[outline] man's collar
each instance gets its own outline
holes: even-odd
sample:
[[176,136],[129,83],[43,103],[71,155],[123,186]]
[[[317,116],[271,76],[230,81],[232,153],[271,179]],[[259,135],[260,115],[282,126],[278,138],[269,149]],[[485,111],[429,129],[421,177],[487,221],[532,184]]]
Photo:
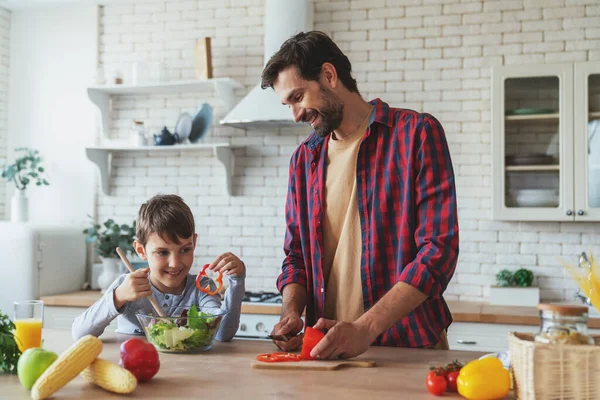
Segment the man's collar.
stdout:
[[[376,122],[391,127],[392,125],[391,119],[389,115],[389,105],[377,98],[370,101],[369,103],[374,107],[375,111],[372,115],[371,120],[369,123],[369,126]],[[311,135],[303,143],[308,146],[309,149],[314,150],[323,142],[324,138],[317,135],[313,131]]]

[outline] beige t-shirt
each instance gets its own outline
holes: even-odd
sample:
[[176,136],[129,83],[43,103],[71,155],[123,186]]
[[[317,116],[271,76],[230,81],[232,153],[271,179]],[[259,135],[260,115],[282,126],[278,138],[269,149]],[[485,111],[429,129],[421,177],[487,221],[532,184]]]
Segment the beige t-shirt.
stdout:
[[360,264],[361,266],[362,244],[360,220],[358,210],[356,187],[356,176],[357,156],[361,141],[370,121],[372,109],[359,128],[353,134],[342,140],[335,140],[332,135],[329,141],[326,168],[325,193],[325,215],[323,227],[324,244],[323,259],[323,271],[325,282],[325,299],[324,314],[325,318],[349,322],[357,320],[364,312]]

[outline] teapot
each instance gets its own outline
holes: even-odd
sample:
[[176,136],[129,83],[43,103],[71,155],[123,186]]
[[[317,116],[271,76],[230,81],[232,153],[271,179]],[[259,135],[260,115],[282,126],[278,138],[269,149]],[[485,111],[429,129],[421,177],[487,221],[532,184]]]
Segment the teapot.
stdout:
[[173,145],[179,142],[179,136],[177,133],[173,134],[172,135],[166,126],[162,130],[160,135],[153,135],[154,137],[154,143],[159,146],[162,145]]

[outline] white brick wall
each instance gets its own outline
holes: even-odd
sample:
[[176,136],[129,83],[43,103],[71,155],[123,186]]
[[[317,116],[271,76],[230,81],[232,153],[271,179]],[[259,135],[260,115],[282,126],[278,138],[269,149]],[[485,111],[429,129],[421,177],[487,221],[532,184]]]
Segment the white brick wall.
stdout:
[[[7,137],[8,133],[7,129],[8,117],[7,119],[9,84],[10,46],[10,25],[11,13],[10,11],[0,7],[0,159],[5,159],[7,155]],[[0,221],[7,211],[6,198],[6,183],[1,181],[0,186]]]
[[[482,300],[490,293],[488,288],[500,268],[528,267],[536,273],[544,299],[570,299],[575,286],[562,270],[558,256],[573,262],[578,252],[599,246],[600,230],[598,224],[564,223],[514,223],[491,221],[490,108],[490,67],[495,65],[600,60],[600,8],[597,0],[462,0],[433,1],[429,0],[313,0],[315,27],[331,35],[351,59],[360,89],[366,99],[378,97],[396,106],[434,113],[444,125],[452,153],[457,182],[461,233],[461,252],[456,274],[446,293],[449,299]],[[117,158],[112,197],[98,195],[100,219],[113,217],[130,222],[141,202],[157,192],[176,192],[182,195],[195,212],[200,237],[196,252],[198,264],[210,261],[222,251],[231,250],[244,258],[248,268],[247,287],[252,290],[274,290],[281,262],[284,227],[283,211],[289,155],[308,133],[303,127],[260,133],[215,126],[209,138],[246,146],[235,150],[234,198],[223,196],[223,169],[208,152],[174,152],[140,155],[125,154]],[[244,83],[249,88],[258,82],[262,66],[264,1],[256,0],[187,1],[183,0],[136,0],[105,6],[102,18],[101,59],[107,71],[141,58],[164,61],[172,79],[193,79],[193,45],[195,37],[212,36],[214,76],[229,76]],[[125,138],[131,118],[142,118],[153,132],[166,125],[171,129],[180,111],[194,111],[202,102],[209,101],[216,109],[215,121],[224,114],[223,105],[212,92],[164,97],[146,96],[122,97],[114,105],[111,136]]]

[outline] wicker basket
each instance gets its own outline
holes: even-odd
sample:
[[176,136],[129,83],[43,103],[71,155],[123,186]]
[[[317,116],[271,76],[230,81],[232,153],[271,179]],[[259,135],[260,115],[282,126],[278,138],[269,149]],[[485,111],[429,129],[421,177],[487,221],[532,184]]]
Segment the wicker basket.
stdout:
[[[534,335],[527,333],[509,333],[509,347],[511,359],[511,365],[514,381],[514,392],[517,399],[532,400],[571,400],[600,399],[600,346],[578,345],[552,345],[536,343],[532,340]],[[595,342],[599,343],[599,338],[594,336]]]

